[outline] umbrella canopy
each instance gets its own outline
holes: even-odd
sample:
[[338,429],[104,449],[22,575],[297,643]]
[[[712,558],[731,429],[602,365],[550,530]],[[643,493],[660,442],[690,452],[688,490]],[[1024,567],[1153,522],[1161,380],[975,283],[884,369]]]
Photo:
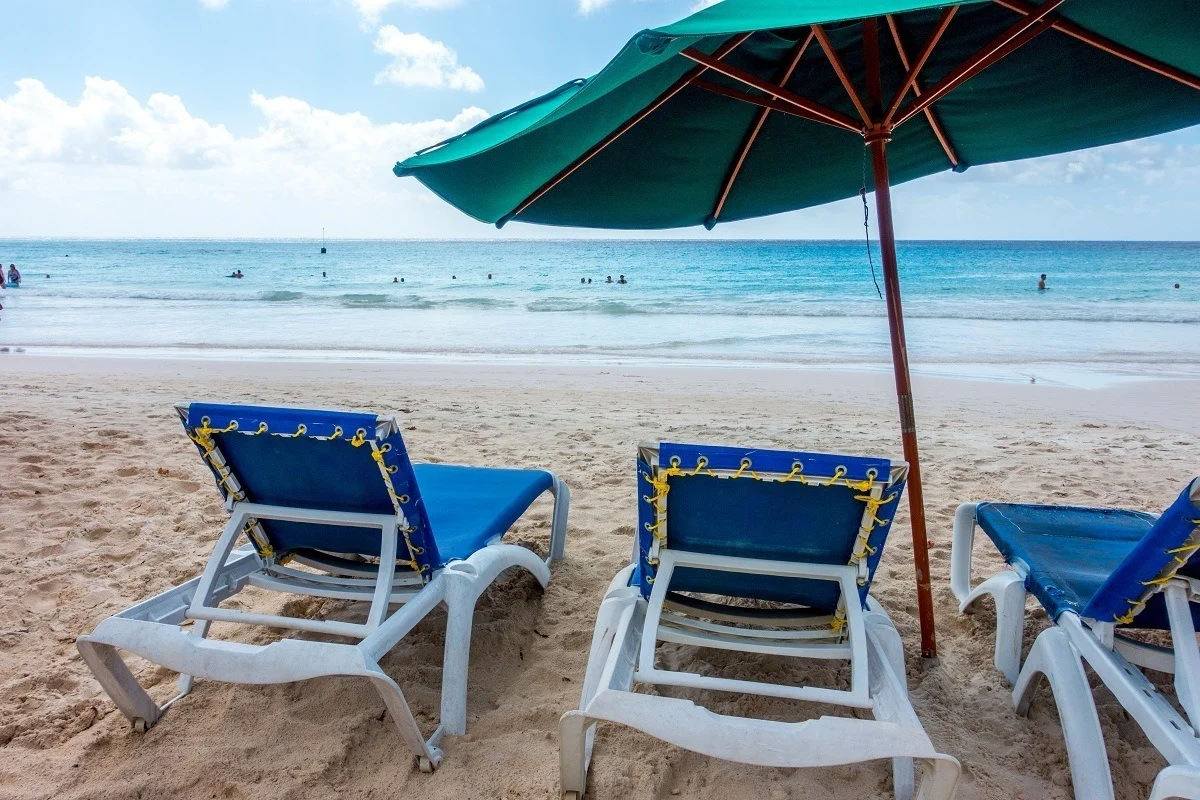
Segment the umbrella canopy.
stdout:
[[[883,97],[897,124],[888,150],[893,184],[953,168],[1046,155],[1146,136],[1200,123],[1200,12],[1191,0],[1051,0],[1038,8],[1022,0],[955,4],[893,0],[725,0],[680,22],[636,35],[597,76],[568,83],[544,96],[485,121],[463,135],[422,151],[396,166],[396,175],[413,175],[440,196],[481,221],[502,224],[512,218],[543,224],[635,229],[698,225],[777,213],[854,196],[862,183],[863,146],[859,108],[844,86],[845,77],[862,97],[867,85],[861,18],[881,19],[880,71]],[[1047,26],[1025,13],[1057,5],[1046,31],[914,114],[913,105],[1014,25]],[[829,110],[848,130],[814,121],[804,109],[692,59],[692,55],[717,56],[729,71],[743,72]],[[655,109],[527,206],[527,201],[609,136],[650,107]],[[908,90],[899,109],[890,109],[913,64],[926,55],[915,82],[921,97]],[[754,101],[770,102],[778,112],[763,116]],[[827,57],[836,52],[840,70]]]
[[472,217],[501,226],[512,219],[543,224],[638,229],[707,225],[801,208],[853,196],[865,185],[874,189],[904,455],[910,466],[908,482],[923,654],[936,655],[922,486],[891,211],[890,185],[943,170],[1046,155],[1146,136],[1200,124],[1200,14],[1193,0],[981,0],[956,4],[923,0],[725,0],[670,26],[640,33],[594,78],[573,81],[396,164],[397,176],[412,175]]

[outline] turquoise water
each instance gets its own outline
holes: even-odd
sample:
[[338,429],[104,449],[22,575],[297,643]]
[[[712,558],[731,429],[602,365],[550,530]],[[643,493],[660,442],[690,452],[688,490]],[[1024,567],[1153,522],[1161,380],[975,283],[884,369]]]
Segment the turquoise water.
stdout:
[[[0,240],[0,260],[17,263],[25,278],[23,288],[0,293],[0,346],[293,357],[362,356],[398,358],[673,359],[825,365],[876,365],[889,361],[885,309],[875,290],[863,242],[752,241],[331,241],[325,256],[313,241]],[[1006,375],[1066,366],[1117,373],[1200,374],[1200,243],[903,242],[899,248],[911,360],[930,369],[991,365]],[[1038,275],[1048,273],[1049,292],[1036,291]],[[606,284],[622,273],[630,284]],[[245,279],[223,277],[240,268]]]

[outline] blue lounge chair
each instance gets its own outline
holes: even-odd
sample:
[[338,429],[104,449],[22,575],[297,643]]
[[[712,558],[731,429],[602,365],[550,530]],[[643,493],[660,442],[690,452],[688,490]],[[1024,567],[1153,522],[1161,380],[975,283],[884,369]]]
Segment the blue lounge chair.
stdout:
[[[506,568],[523,567],[544,587],[550,578],[549,563],[563,555],[569,498],[567,487],[550,472],[411,463],[395,418],[345,412],[193,403],[177,407],[186,432],[213,474],[230,516],[202,575],[103,621],[93,633],[78,638],[79,651],[107,693],[140,731],[154,724],[169,706],[192,689],[193,677],[252,684],[289,682],[330,675],[362,676],[372,681],[423,771],[433,770],[441,759],[440,741],[445,734],[465,734],[467,671],[473,611],[477,599]],[[423,737],[398,685],[379,668],[378,661],[439,603],[448,607],[440,724],[430,737]],[[316,620],[223,608],[221,603],[248,585],[287,593],[364,602],[367,611],[362,622]],[[544,560],[526,548],[500,542],[506,532],[538,497],[549,490],[555,499],[549,556]],[[256,624],[351,638],[355,645],[286,638],[263,647],[206,638],[213,622]],[[116,649],[129,651],[181,673],[178,695],[161,707],[140,687]]]
[[[896,797],[911,798],[915,787],[914,758],[923,762],[922,798],[951,798],[960,772],[958,762],[934,749],[908,699],[901,639],[884,611],[867,593],[904,486],[908,467],[885,459],[663,443],[640,447],[637,467],[640,522],[631,563],[611,583],[598,613],[579,710],[561,718],[561,784],[564,795],[578,800],[584,793],[597,720],[621,723],[678,746],[714,757],[757,765],[783,767],[829,766],[892,758]],[[719,677],[665,668],[655,660],[658,642],[800,658],[843,660],[849,664],[849,689]],[[828,716],[792,723],[719,715],[684,699],[633,692],[634,683],[734,692],[832,704],[870,711],[875,720]]]
[[[1082,662],[1086,661],[1139,725],[1168,763],[1155,782],[1150,798],[1200,797],[1200,651],[1196,634],[1200,624],[1200,478],[1193,480],[1161,516],[1127,510],[989,503],[961,505],[956,513],[952,558],[952,588],[964,613],[983,595],[995,599],[997,623],[995,664],[1014,687],[1013,700],[1019,714],[1026,714],[1043,675],[1051,686],[1062,721],[1076,798],[1094,800],[1115,796],[1100,724]],[[1011,568],[971,587],[971,559],[976,526],[987,534]],[[1027,592],[1034,596],[1055,624],[1037,636],[1023,667],[1020,662]],[[1141,668],[1173,674],[1181,715],[1142,673]],[[1128,636],[1130,630],[1170,631],[1172,647],[1156,647]]]

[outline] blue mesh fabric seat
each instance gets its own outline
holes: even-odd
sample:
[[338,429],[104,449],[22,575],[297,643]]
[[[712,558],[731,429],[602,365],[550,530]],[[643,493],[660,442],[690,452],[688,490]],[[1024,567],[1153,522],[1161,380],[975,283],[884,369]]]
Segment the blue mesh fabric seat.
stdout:
[[439,552],[443,560],[464,559],[496,537],[502,536],[541,494],[550,489],[553,479],[550,473],[542,470],[498,469],[439,464],[415,464],[414,474],[421,489],[425,511],[435,535]]
[[[992,540],[1008,563],[1024,566],[1026,589],[1036,597],[1053,620],[1066,610],[1104,622],[1114,621],[1137,628],[1166,629],[1167,621],[1162,595],[1146,591],[1166,568],[1174,567],[1179,574],[1200,578],[1200,565],[1190,552],[1168,552],[1186,546],[1200,520],[1200,511],[1189,498],[1194,485],[1189,485],[1161,517],[1139,511],[1077,507],[989,503],[977,506],[977,524]],[[1200,625],[1200,609],[1193,607],[1193,616]]]

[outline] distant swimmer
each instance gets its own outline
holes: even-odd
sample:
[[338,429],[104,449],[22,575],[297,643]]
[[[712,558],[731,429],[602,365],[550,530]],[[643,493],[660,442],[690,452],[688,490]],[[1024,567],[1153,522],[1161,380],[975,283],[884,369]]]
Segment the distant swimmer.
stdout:
[[325,278],[327,278],[327,274],[324,270],[322,273],[322,277]]
[[1174,286],[1175,289],[1177,289],[1181,288],[1179,283],[1175,283]]
[[606,279],[605,283],[610,284],[614,283],[613,279],[612,278],[610,274]]
[[591,280],[593,279],[589,278],[587,280],[587,284],[590,285],[591,285],[593,281]]
[[582,283],[580,284],[586,284],[586,280],[585,278],[581,278],[580,282]]
[[1047,289],[1046,282],[1047,278],[1047,274],[1041,274],[1039,282],[1037,287],[1039,291],[1043,291]]
[[397,277],[394,277],[393,279],[393,283],[395,284],[399,283],[399,281]]
[[623,284],[628,284],[628,281],[623,274],[621,275],[620,275],[618,280],[617,283],[620,284],[625,285]]
[[452,275],[452,280],[457,280],[456,275]]
[[237,278],[239,279],[244,277],[244,274],[238,269],[226,277],[233,278]]
[[493,276],[492,273],[488,273],[487,278],[488,280],[492,280]]

